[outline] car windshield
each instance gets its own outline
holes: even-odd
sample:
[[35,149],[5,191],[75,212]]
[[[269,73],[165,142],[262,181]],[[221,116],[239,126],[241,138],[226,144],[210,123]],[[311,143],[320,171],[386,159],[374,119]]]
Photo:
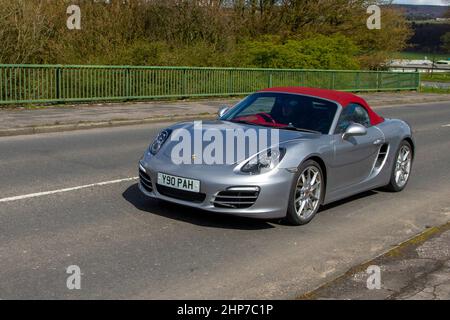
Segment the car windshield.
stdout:
[[323,99],[313,97],[294,94],[283,93],[261,92],[249,96],[240,102],[223,116],[221,120],[266,126],[275,127],[282,129],[292,129],[318,132],[324,134],[328,134],[337,110],[337,104]]

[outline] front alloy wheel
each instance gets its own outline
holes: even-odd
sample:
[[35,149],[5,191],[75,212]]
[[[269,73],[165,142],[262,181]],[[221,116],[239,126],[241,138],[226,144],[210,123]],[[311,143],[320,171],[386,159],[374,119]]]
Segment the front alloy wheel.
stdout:
[[324,189],[322,171],[319,165],[314,161],[311,160],[304,163],[299,169],[295,180],[296,182],[293,186],[293,190],[292,190],[288,208],[287,219],[291,224],[300,225],[305,224],[312,220],[319,208],[322,201],[323,187]]
[[390,183],[387,186],[388,190],[397,192],[403,190],[407,183],[410,176],[412,164],[413,156],[411,145],[407,141],[403,141],[400,145],[396,155],[395,161],[391,175]]

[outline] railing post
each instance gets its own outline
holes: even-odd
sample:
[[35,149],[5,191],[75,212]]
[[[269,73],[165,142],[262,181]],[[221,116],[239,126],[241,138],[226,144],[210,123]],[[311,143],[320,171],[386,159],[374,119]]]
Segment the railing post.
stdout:
[[332,78],[331,89],[333,89],[334,91],[335,87],[335,74],[336,74],[333,70],[332,74]]
[[61,97],[61,90],[62,86],[61,82],[62,74],[62,67],[60,66],[58,66],[55,71],[56,71],[55,74],[56,95],[56,99],[58,103],[60,103],[62,102]]
[[[6,93],[4,96],[4,90],[3,88],[4,84],[3,75],[4,71],[4,67],[2,66],[0,66],[0,105],[2,102],[6,102],[7,98]],[[6,90],[6,83],[5,85],[5,92]]]
[[187,91],[187,70],[185,69],[183,69],[183,73],[182,86],[182,95],[186,97],[188,96]]
[[0,66],[0,103],[3,102],[4,98],[3,100],[3,67]]
[[131,100],[131,81],[130,68],[128,65],[126,68],[126,100]]
[[359,93],[360,89],[360,74],[358,71],[356,74],[356,87],[358,88],[356,88]]
[[271,88],[273,85],[273,76],[272,72],[269,72],[268,87],[269,88]]
[[420,91],[421,89],[421,73],[417,71],[416,78],[416,85],[417,91]]
[[378,92],[380,89],[380,73],[381,72],[377,71],[376,84],[376,88]]
[[232,74],[232,70],[231,68],[228,72],[228,95],[232,95],[232,87],[233,85],[232,80],[233,72]]

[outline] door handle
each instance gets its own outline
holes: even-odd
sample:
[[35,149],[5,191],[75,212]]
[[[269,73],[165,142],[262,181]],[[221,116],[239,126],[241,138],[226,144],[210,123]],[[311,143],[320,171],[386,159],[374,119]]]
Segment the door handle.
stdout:
[[383,143],[383,140],[381,139],[377,139],[372,143],[375,145],[379,145]]

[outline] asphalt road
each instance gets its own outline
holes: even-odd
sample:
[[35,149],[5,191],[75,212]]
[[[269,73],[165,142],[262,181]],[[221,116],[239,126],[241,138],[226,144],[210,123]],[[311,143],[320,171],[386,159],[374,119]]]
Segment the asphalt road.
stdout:
[[[413,236],[428,227],[450,221],[450,103],[377,108],[384,117],[401,117],[413,124],[417,145],[417,154],[410,183],[403,192],[397,194],[374,190],[328,206],[307,226],[294,227],[275,222],[237,218],[207,213],[145,198],[139,192],[135,180],[93,186],[61,193],[39,195],[38,193],[136,177],[138,159],[161,126],[149,125],[14,137],[0,139],[0,299],[18,299],[167,298],[171,299],[256,298],[293,298],[330,280],[355,265],[373,258],[396,244]],[[68,290],[66,286],[66,267],[77,264],[82,270],[81,290]],[[33,193],[33,198],[20,197]]]

